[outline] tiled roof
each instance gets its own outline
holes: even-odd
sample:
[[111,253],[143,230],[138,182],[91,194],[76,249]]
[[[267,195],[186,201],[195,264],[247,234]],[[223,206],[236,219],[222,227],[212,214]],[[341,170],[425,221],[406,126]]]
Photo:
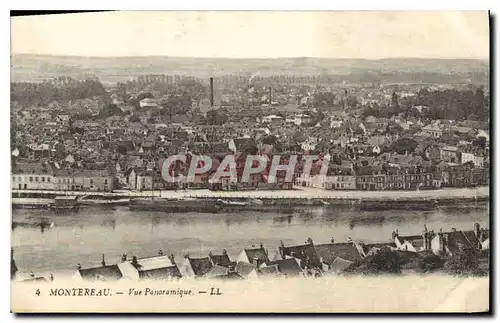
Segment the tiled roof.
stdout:
[[292,276],[296,276],[301,274],[302,273],[302,269],[301,268],[297,262],[297,260],[292,258],[288,258],[288,259],[279,260],[275,262],[273,262],[273,265],[277,265],[279,272],[280,272],[285,275]]
[[231,261],[228,255],[226,254],[218,255],[210,254],[209,257],[213,264],[222,266],[223,267],[228,267],[231,263]]
[[213,266],[212,266],[204,276],[205,277],[211,278],[219,276],[227,275],[229,272],[228,268],[217,265]]
[[198,276],[203,276],[211,269],[212,265],[210,259],[207,257],[203,258],[188,258],[189,261],[195,275]]
[[282,274],[280,272],[277,264],[276,264],[268,266],[264,267],[263,267],[259,269],[258,274],[260,276],[274,276]]
[[448,241],[447,246],[448,250],[452,253],[454,253],[458,251],[461,245],[467,248],[477,248],[479,244],[479,241],[475,235],[473,231],[455,231],[446,233],[448,237]]
[[344,260],[351,261],[351,262],[363,259],[359,253],[357,248],[351,243],[334,243],[332,244],[323,244],[314,246],[316,250],[319,257],[323,258],[323,262],[328,264],[332,264],[336,258],[340,258]]
[[245,252],[250,262],[251,260],[251,263],[254,259],[258,259],[260,262],[265,263],[269,262],[268,256],[265,249],[263,248],[256,248],[252,249],[244,249]]
[[147,257],[137,259],[137,262],[140,266],[141,270],[147,270],[166,267],[170,267],[174,265],[174,263],[172,263],[171,257],[164,255],[163,256],[159,256]]
[[139,273],[139,278],[142,279],[153,279],[157,280],[173,278],[181,278],[182,276],[177,266],[173,265],[174,266],[145,270],[140,270]]
[[301,260],[305,263],[309,263],[310,266],[316,267],[320,267],[322,266],[318,255],[313,244],[306,244],[304,245],[293,246],[287,247],[282,247],[284,255],[292,256]]
[[344,271],[344,270],[350,266],[353,262],[349,261],[339,257],[338,257],[331,263],[330,267],[330,271],[336,272],[336,273]]
[[246,263],[247,262],[238,262],[235,267],[235,271],[243,277],[247,277],[256,267],[254,265]]
[[122,273],[117,265],[112,265],[108,266],[103,266],[92,268],[84,269],[80,269],[79,272],[83,280],[87,280],[112,281],[118,280],[123,277]]
[[224,275],[216,276],[215,275],[214,279],[229,280],[242,280],[246,279],[237,273],[233,272],[230,272]]

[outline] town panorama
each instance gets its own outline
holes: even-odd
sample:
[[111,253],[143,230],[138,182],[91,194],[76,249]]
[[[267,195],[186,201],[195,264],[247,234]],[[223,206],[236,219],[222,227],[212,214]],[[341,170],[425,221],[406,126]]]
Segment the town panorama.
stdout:
[[[422,272],[443,272],[455,275],[487,275],[489,266],[490,98],[488,61],[478,60],[405,59],[355,60],[300,58],[278,59],[208,59],[153,57],[101,58],[13,55],[11,90],[11,179],[13,218],[12,280],[56,280],[65,273],[86,280],[215,278],[240,280],[279,277]],[[294,162],[290,177],[283,168],[273,172],[271,162],[246,173],[247,180],[241,180],[248,156],[257,156],[284,166]],[[234,162],[234,175],[217,174],[217,169],[229,156]],[[204,171],[191,173],[190,180],[167,181],[164,173],[177,178],[187,178],[192,165]],[[171,156],[182,156],[164,166]],[[191,163],[201,155],[204,163]]]

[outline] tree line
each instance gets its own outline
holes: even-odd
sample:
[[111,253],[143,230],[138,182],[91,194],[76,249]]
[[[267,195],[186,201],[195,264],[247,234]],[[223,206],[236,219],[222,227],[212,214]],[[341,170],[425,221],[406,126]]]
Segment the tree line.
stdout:
[[431,91],[425,88],[419,91],[416,96],[411,97],[399,98],[398,94],[394,92],[390,103],[385,105],[374,104],[374,105],[365,106],[362,113],[363,117],[367,117],[371,115],[377,117],[390,117],[396,114],[403,113],[408,117],[414,117],[433,120],[440,119],[463,120],[487,121],[490,113],[490,100],[489,95],[485,95],[483,88],[479,87],[475,91],[469,90],[450,90],[450,89]]
[[17,82],[11,83],[11,101],[25,106],[40,105],[47,105],[55,101],[63,102],[96,97],[107,97],[107,93],[105,89],[98,79],[88,79],[79,81],[66,77],[46,82],[38,83]]

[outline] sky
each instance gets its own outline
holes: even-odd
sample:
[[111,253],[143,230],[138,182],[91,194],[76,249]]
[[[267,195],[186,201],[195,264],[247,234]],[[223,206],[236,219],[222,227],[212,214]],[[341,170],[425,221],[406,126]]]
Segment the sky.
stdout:
[[372,59],[402,57],[429,58],[474,58],[487,59],[489,55],[489,21],[487,11],[436,11],[420,12],[416,11],[396,12],[391,11],[281,12],[215,12],[120,11],[116,12],[66,14],[18,17],[11,18],[11,53],[87,56],[169,56],[192,57],[259,58],[299,57],[354,58]]

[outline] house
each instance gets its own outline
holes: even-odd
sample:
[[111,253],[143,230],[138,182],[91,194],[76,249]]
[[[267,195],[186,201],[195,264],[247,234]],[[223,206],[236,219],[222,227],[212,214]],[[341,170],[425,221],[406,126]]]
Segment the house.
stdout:
[[476,133],[476,138],[485,138],[486,141],[489,142],[489,137],[490,137],[488,132],[484,130],[478,130],[477,135]]
[[61,114],[56,116],[56,121],[64,125],[68,125],[69,123],[70,118],[68,114]]
[[322,266],[322,271],[331,271],[337,273],[342,271],[346,268],[352,263],[363,259],[361,256],[359,251],[355,244],[351,242],[343,243],[335,243],[331,242],[333,243],[315,245],[314,247],[320,259]]
[[231,266],[231,265],[235,267],[236,263],[232,262],[229,257],[226,250],[224,249],[223,248],[222,253],[223,254],[218,255],[211,252],[209,254],[209,258],[213,266],[219,266],[227,268]]
[[307,126],[311,124],[313,120],[312,117],[306,114],[297,114],[296,116],[295,114],[294,123],[299,126],[303,125],[306,126]]
[[123,275],[123,279],[140,280],[146,279],[163,280],[169,280],[180,279],[182,276],[176,263],[173,255],[167,256],[160,253],[158,256],[141,258],[133,257],[132,260],[127,260],[125,254],[121,262],[118,266]]
[[330,121],[330,128],[334,128],[335,129],[337,128],[341,128],[344,122],[342,120],[338,120],[332,119]]
[[458,147],[454,146],[446,146],[441,148],[440,157],[441,160],[447,162],[458,163],[459,161],[459,152]]
[[273,279],[277,277],[282,276],[282,274],[279,270],[279,268],[277,264],[273,264],[275,265],[270,265],[261,267],[257,272],[257,277],[260,279],[271,278]]
[[327,176],[328,179],[325,182],[325,189],[340,190],[352,190],[356,189],[356,177],[353,175],[347,174],[345,175],[337,175]]
[[300,145],[303,151],[307,152],[308,151],[313,151],[316,147],[318,143],[318,138],[314,137],[310,137],[300,144]]
[[282,126],[284,122],[284,118],[280,116],[276,115],[270,115],[262,117],[262,123],[266,123],[270,125],[269,126],[275,127]]
[[157,101],[151,98],[143,98],[139,103],[140,108],[157,108],[158,106]]
[[137,172],[136,179],[136,185],[132,187],[140,191],[145,190],[150,190],[154,189],[153,178],[154,172],[146,169],[141,169],[141,170]]
[[286,247],[283,243],[279,246],[278,251],[279,252],[275,258],[276,260],[283,259],[287,259],[287,257],[295,258],[300,260],[300,264],[302,268],[306,266],[310,268],[322,268],[322,264],[318,255],[314,247],[312,239],[308,238],[306,244],[302,245],[290,246]]
[[397,249],[403,251],[419,252],[421,251],[430,250],[430,242],[434,235],[434,233],[430,231],[425,231],[420,235],[403,236],[399,235],[396,230],[393,234],[393,238]]
[[34,144],[32,144],[27,146],[26,153],[28,159],[33,160],[39,160],[45,158],[50,158],[52,155],[51,147],[47,144],[38,144],[40,145]]
[[239,255],[237,259],[237,262],[244,262],[249,264],[253,264],[256,268],[258,268],[263,264],[267,264],[270,262],[267,249],[264,249],[263,245],[261,243],[260,247],[251,246],[253,247],[249,249],[243,249],[243,250]]
[[11,189],[36,190],[53,190],[56,186],[54,180],[54,172],[52,168],[47,164],[37,163],[29,163],[17,162],[14,169],[12,173]]
[[381,249],[397,250],[396,244],[392,241],[389,241],[385,242],[370,243],[358,242],[352,242],[355,244],[359,251],[362,257],[365,258],[371,255],[378,253]]
[[123,275],[118,265],[107,265],[103,262],[102,266],[84,269],[78,268],[76,272],[73,276],[74,279],[88,281],[101,281],[105,282],[116,281],[122,279]]
[[213,267],[212,262],[209,257],[197,258],[193,258],[188,255],[184,256],[184,262],[180,269],[181,273],[182,273],[183,277],[190,278],[200,278],[205,276],[211,269]]
[[433,252],[437,254],[444,254],[450,256],[457,253],[462,249],[468,249],[481,250],[482,246],[481,237],[481,232],[479,224],[475,222],[474,230],[464,231],[458,231],[454,229],[450,232],[440,232],[435,235],[432,239],[430,245]]
[[440,138],[443,134],[443,133],[442,129],[437,126],[438,125],[431,124],[422,128],[422,132],[425,136],[435,138]]
[[114,188],[114,176],[106,169],[99,170],[99,169],[94,170],[86,169],[55,169],[53,179],[54,189],[59,190],[72,190],[95,191],[112,191]]
[[237,273],[242,277],[246,279],[258,279],[259,277],[258,272],[258,268],[251,264],[246,262],[241,262],[241,261],[236,264],[235,269],[236,273]]
[[222,276],[228,275],[229,271],[230,270],[226,267],[225,267],[218,265],[214,265],[202,276],[205,278],[216,278]]
[[287,259],[282,259],[271,262],[269,265],[263,266],[260,270],[265,272],[269,271],[264,268],[270,267],[274,267],[273,270],[277,270],[281,275],[288,277],[301,276],[304,270],[301,267],[301,261],[296,258],[285,258]]
[[255,141],[251,138],[234,138],[236,139],[231,139],[228,144],[229,151],[230,150],[234,152],[245,152],[246,149],[250,148],[255,146]]

